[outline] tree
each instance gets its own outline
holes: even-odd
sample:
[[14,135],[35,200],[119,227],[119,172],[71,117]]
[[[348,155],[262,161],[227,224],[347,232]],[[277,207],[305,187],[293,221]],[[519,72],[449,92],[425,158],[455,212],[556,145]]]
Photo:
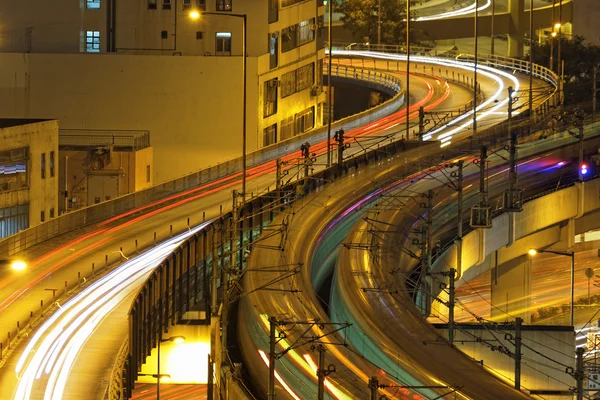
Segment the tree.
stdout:
[[[379,2],[381,2],[381,44],[400,44],[406,42],[406,0],[345,0],[334,12],[339,12],[343,14],[342,20],[344,28],[352,32],[354,39],[358,42],[365,42],[376,43],[378,35],[378,20]],[[411,0],[411,6],[420,3],[420,0]],[[411,43],[415,40],[413,33],[413,29],[411,29]],[[411,18],[415,18],[415,14],[411,11]]]
[[[591,101],[592,97],[592,84],[593,68],[600,65],[600,47],[585,42],[585,39],[581,36],[576,36],[571,39],[561,38],[561,59],[564,60],[565,69],[564,82],[564,97],[566,105],[573,105],[578,103]],[[550,49],[551,43],[548,41],[540,45],[534,47],[533,57],[534,63],[546,66],[548,66],[550,61]],[[557,44],[558,40],[554,40],[554,62],[556,71],[557,55]]]

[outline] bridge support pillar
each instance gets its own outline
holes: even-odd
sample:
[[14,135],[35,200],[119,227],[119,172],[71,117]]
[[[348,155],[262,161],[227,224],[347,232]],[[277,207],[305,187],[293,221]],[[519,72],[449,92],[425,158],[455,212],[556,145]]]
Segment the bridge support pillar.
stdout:
[[510,26],[510,31],[508,41],[508,57],[524,57],[524,34],[529,26],[529,21],[525,14],[524,0],[509,0]]
[[530,305],[531,285],[531,260],[526,256],[522,256],[493,268],[491,272],[491,316],[494,321],[510,321],[517,317],[521,317],[526,324],[530,323],[531,317],[529,309]]

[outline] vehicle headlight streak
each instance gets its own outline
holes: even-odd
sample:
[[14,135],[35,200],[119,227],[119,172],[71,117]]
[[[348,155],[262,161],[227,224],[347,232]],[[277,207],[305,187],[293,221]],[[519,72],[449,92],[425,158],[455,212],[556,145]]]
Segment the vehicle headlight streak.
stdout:
[[[520,84],[517,78],[510,73],[491,67],[484,65],[477,65],[477,73],[494,80],[498,85],[498,89],[493,95],[478,106],[476,120],[480,121],[491,115],[495,115],[500,108],[507,107],[508,99],[500,100],[499,99],[505,91],[505,86],[503,78],[510,80],[513,84],[514,91],[513,96],[516,96],[520,88]],[[471,110],[459,116],[441,127],[437,128],[423,136],[423,140],[428,140],[432,139],[434,135],[438,135],[436,139],[441,141],[443,146],[447,146],[453,135],[462,131],[472,125],[472,119],[473,111]],[[473,63],[444,58],[417,56],[411,56],[411,61],[429,64],[449,66],[468,71],[474,71],[475,67]],[[370,57],[385,60],[406,61],[408,56],[404,55],[372,52],[337,50],[332,53],[337,55]],[[482,111],[496,101],[498,102],[488,110]],[[459,123],[468,118],[467,122]]]
[[[475,11],[476,1],[470,5],[460,9],[438,14],[434,15],[419,17],[415,19],[416,21],[435,20],[456,17],[473,13]],[[486,4],[480,6],[476,11],[481,11],[487,9],[491,4],[491,0],[487,0]]]
[[184,240],[206,226],[210,221],[171,239],[135,258],[129,260],[116,269],[92,284],[63,305],[49,318],[42,324],[27,345],[16,366],[15,371],[20,381],[14,399],[30,399],[35,381],[47,376],[47,381],[44,398],[46,400],[62,398],[70,371],[82,347],[106,315],[113,311],[123,300],[135,292],[152,270]]

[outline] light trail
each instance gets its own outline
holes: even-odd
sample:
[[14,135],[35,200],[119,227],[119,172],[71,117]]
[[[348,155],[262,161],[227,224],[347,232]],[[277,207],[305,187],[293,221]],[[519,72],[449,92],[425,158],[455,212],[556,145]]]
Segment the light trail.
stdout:
[[[477,68],[478,74],[485,76],[493,80],[497,83],[498,88],[494,94],[476,107],[478,112],[476,120],[479,122],[488,117],[496,114],[500,108],[508,106],[508,98],[499,100],[505,91],[505,84],[503,78],[510,80],[513,84],[514,93],[517,94],[520,88],[520,84],[517,78],[511,74],[496,68],[478,64]],[[423,140],[430,140],[436,135],[436,139],[443,141],[442,146],[447,146],[450,139],[454,135],[462,132],[473,124],[472,117],[473,109],[459,116],[441,127],[437,128],[423,136]],[[411,56],[411,60],[417,62],[448,66],[472,72],[475,70],[475,65],[470,62],[461,61],[443,58],[418,56]],[[335,50],[334,55],[356,56],[360,56],[386,60],[406,61],[408,56],[395,54],[340,50]],[[495,105],[486,111],[486,108],[495,103]],[[467,119],[469,119],[465,122],[461,122]]]
[[[413,20],[417,21],[436,20],[450,18],[471,14],[475,11],[476,1],[470,5],[463,8],[451,11],[433,15],[414,18],[416,19]],[[487,0],[486,4],[480,6],[477,10],[479,12],[488,8],[491,4],[491,0]]]
[[65,303],[47,320],[42,324],[27,345],[17,364],[15,369],[19,382],[14,399],[27,400],[31,398],[35,381],[47,379],[44,400],[61,399],[72,367],[81,349],[103,319],[111,312],[126,298],[135,292],[151,271],[183,241],[208,225],[208,221],[155,247],[139,256],[129,260],[97,281]]

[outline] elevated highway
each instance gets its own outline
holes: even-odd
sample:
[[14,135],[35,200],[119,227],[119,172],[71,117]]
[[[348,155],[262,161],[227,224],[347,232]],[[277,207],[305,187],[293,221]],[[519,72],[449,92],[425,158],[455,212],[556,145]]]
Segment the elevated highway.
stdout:
[[[33,261],[31,265],[41,274],[35,280],[12,277],[12,281],[4,282],[4,298],[2,318],[6,318],[5,329],[10,332],[15,332],[10,326],[16,321],[24,320],[19,315],[29,314],[29,310],[34,310],[39,297],[45,296],[46,304],[52,303],[52,296],[43,289],[55,289],[61,287],[63,280],[69,281],[81,271],[81,265],[105,265],[105,255],[110,255],[112,261],[121,257],[121,249],[126,256],[136,252],[136,246],[140,249],[150,247],[154,242],[152,231],[158,232],[158,241],[171,235],[166,225],[173,225],[173,232],[185,231],[190,225],[195,225],[204,219],[203,212],[207,218],[219,215],[221,206],[231,203],[228,191],[239,184],[239,175],[234,174],[222,179],[154,204],[149,207],[133,208],[125,214],[111,220],[85,228],[85,235],[77,239],[70,239],[79,236],[80,232],[70,233],[71,237],[60,237],[60,248],[50,242],[32,248],[27,252]],[[379,138],[376,142],[393,140],[394,134],[404,132],[402,112],[382,122],[373,120],[364,128],[360,128],[353,132],[349,132],[349,136],[358,138],[369,133],[378,133],[387,128],[385,138]],[[273,185],[275,165],[272,161],[251,169],[249,186],[261,189]],[[452,106],[452,98],[443,97],[445,86],[440,78],[433,78],[433,84],[424,83],[424,93],[431,93],[430,105],[445,110]],[[317,144],[324,137],[322,132],[309,137],[319,158],[313,168],[318,169],[319,160],[323,160],[323,144]],[[285,152],[289,150],[297,151],[297,147],[284,143],[279,150]],[[353,151],[364,152],[364,143],[356,143],[354,150],[350,149],[349,154]],[[2,381],[5,386],[10,394],[10,381],[3,377]],[[457,64],[456,68],[463,74],[469,69]],[[413,116],[420,103],[416,102],[410,109]],[[293,161],[298,159],[298,153],[292,153],[288,160]],[[28,254],[18,252],[17,247],[12,247],[20,256]],[[291,175],[297,174],[298,170],[292,168]],[[439,64],[445,62],[440,60],[430,60]],[[295,146],[307,138],[300,138]],[[15,289],[23,286],[26,290]],[[7,373],[4,367],[1,373]],[[540,98],[540,105],[545,101]],[[342,125],[336,124],[334,129]],[[36,292],[34,297],[28,296]],[[422,65],[428,62],[424,59]],[[83,254],[88,258],[82,259]]]

